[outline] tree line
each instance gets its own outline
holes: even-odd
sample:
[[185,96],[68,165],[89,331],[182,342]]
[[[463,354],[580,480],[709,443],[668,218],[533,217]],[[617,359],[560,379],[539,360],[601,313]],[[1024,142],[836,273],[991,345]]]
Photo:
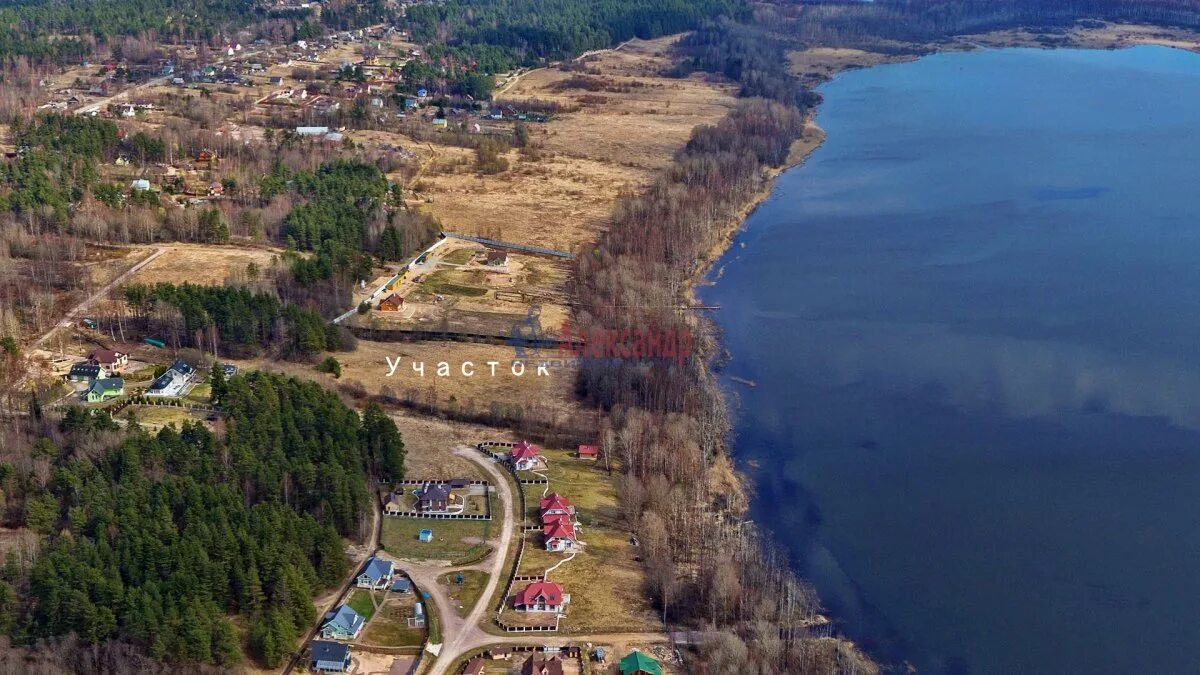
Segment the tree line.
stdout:
[[86,646],[123,642],[163,661],[231,666],[239,661],[243,646],[264,666],[277,668],[315,617],[311,599],[314,594],[339,582],[348,571],[344,538],[360,538],[369,508],[368,474],[383,481],[404,477],[404,446],[393,422],[377,408],[361,417],[320,385],[263,372],[226,381],[221,401],[227,413],[227,433],[222,437],[197,424],[166,428],[153,436],[135,423],[122,432],[105,412],[71,409],[56,428],[44,428],[23,462],[0,464],[5,526],[33,528],[47,538],[29,572],[11,555],[0,572],[0,628],[20,645],[70,635]]
[[1200,6],[1188,0],[1007,0],[1001,2],[986,0],[960,0],[954,3],[935,0],[879,0],[868,3],[823,2],[813,3],[796,0],[777,0],[771,3],[790,19],[786,28],[798,39],[807,43],[828,46],[863,46],[886,51],[897,49],[894,41],[931,42],[959,35],[1002,29],[1022,25],[1047,28],[1071,25],[1082,18],[1200,29]]
[[[647,39],[689,30],[706,18],[721,15],[746,15],[748,7],[740,0],[485,0],[450,0],[446,2],[414,4],[407,7],[406,15],[414,39],[423,42],[442,42],[459,48],[477,60],[488,59],[488,67],[505,70],[547,59],[570,58],[588,50],[604,48],[635,37]],[[501,47],[508,56],[503,60],[490,47]]]
[[608,412],[603,429],[604,445],[622,468],[618,486],[627,522],[640,538],[648,592],[668,624],[689,626],[710,632],[701,650],[705,672],[774,673],[870,672],[874,667],[864,656],[817,629],[820,603],[812,589],[794,576],[785,557],[743,520],[742,506],[729,496],[738,492],[723,452],[730,425],[724,400],[706,361],[715,348],[706,324],[680,308],[689,304],[692,281],[740,218],[744,207],[767,187],[767,169],[783,166],[793,143],[803,135],[807,107],[816,99],[787,72],[783,46],[760,26],[717,19],[678,45],[684,63],[676,73],[716,72],[740,83],[744,97],[718,124],[698,127],[667,169],[645,192],[618,200],[609,232],[579,255],[577,265],[579,304],[575,317],[585,329],[687,331],[700,336],[703,349],[680,360],[583,359],[576,386],[584,400]]
[[282,301],[273,293],[253,291],[246,287],[159,283],[152,286],[139,284],[127,285],[123,290],[125,303],[133,313],[133,318],[147,333],[170,338],[173,343],[190,340],[197,349],[234,356],[248,356],[272,349],[277,356],[307,358],[324,351],[337,351],[354,346],[353,338],[335,324],[326,322],[318,313]]

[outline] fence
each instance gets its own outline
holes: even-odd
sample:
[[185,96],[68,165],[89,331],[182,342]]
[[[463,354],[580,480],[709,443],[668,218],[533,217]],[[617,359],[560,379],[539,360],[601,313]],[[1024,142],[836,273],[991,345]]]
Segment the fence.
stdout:
[[574,353],[581,349],[585,343],[579,338],[566,340],[550,337],[520,337],[515,341],[511,334],[478,333],[461,331],[390,328],[376,328],[352,325],[348,327],[352,334],[361,339],[379,342],[404,342],[443,341],[500,345],[518,345],[528,349],[553,349],[562,350],[567,347]]
[[520,581],[544,581],[544,575],[519,575],[519,570],[525,552],[526,540],[524,533],[529,528],[539,529],[528,522],[526,497],[521,479],[517,477],[514,467],[502,459],[504,457],[489,450],[490,446],[512,448],[516,443],[508,442],[492,442],[487,441],[477,444],[476,449],[495,460],[501,462],[514,478],[518,485],[517,491],[520,505],[522,535],[518,539],[517,551],[513,563],[512,571],[496,608],[495,624],[505,632],[514,633],[539,632],[556,632],[562,617],[556,613],[554,625],[525,626],[509,624],[501,620],[501,615],[508,601],[514,584]]
[[487,238],[466,235],[442,231],[441,236],[447,238],[452,238],[481,244],[489,247],[541,255],[570,259],[576,258],[573,253],[534,246],[501,241]]
[[[437,520],[461,520],[488,521],[492,520],[492,487],[487,481],[462,479],[466,486],[469,496],[485,496],[485,514],[448,513],[440,512],[428,512],[411,509],[407,509],[399,511],[388,511],[386,504],[383,512],[385,516],[428,519]],[[402,486],[422,486],[430,484],[436,484],[443,485],[456,483],[460,480],[427,480],[405,479],[396,482]]]

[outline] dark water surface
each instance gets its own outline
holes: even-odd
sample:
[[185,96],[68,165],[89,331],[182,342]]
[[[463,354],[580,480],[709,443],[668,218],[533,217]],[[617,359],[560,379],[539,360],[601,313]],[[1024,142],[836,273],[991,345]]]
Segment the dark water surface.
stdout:
[[736,453],[758,486],[754,517],[777,533],[848,633],[859,638],[880,658],[910,660],[929,673],[1197,673],[1200,642],[1200,55],[1143,46],[1116,52],[1012,50],[943,55],[846,74],[827,86],[819,120],[829,138],[804,166],[786,173],[724,260],[718,284],[707,289],[733,356],[724,373],[755,381],[756,388],[725,382],[741,398]]

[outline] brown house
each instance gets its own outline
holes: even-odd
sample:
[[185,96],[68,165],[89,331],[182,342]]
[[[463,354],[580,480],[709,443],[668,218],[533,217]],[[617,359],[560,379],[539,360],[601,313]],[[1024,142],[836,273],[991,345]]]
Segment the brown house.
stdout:
[[124,366],[128,364],[129,359],[128,354],[114,350],[104,349],[100,349],[89,353],[87,359],[92,363],[101,366],[108,372],[115,372],[119,370]]
[[394,293],[380,301],[379,306],[379,311],[401,311],[404,306],[404,298]]
[[203,150],[197,154],[194,163],[196,166],[205,167],[215,166],[220,161],[215,153],[208,150]]
[[545,657],[538,655],[534,655],[527,659],[524,664],[521,671],[522,675],[563,675],[564,671],[562,661],[557,656]]

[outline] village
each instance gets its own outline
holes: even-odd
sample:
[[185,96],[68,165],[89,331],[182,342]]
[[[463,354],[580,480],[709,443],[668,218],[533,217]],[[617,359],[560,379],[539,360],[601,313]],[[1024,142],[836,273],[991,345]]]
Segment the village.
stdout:
[[[372,673],[683,673],[682,656],[645,596],[639,541],[617,498],[614,463],[594,428],[584,430],[581,443],[541,445],[482,424],[431,421],[405,410],[414,403],[464,411],[496,408],[520,390],[534,402],[516,414],[563,420],[580,418],[569,367],[532,383],[509,376],[431,384],[408,370],[389,377],[385,358],[512,361],[515,343],[552,355],[571,316],[570,287],[579,248],[605,226],[617,195],[648,183],[698,122],[717,120],[733,102],[729,84],[661,77],[668,43],[643,43],[593,58],[588,68],[614,83],[603,97],[573,86],[570,69],[495,74],[504,98],[430,91],[407,80],[405,67],[426,57],[396,26],[379,26],[280,44],[231,41],[221,49],[181,46],[145,65],[119,61],[81,64],[45,80],[43,112],[113,120],[122,139],[190,131],[148,158],[128,151],[97,167],[101,181],[116,187],[115,207],[148,205],[202,220],[215,210],[228,232],[191,241],[147,240],[90,249],[80,264],[90,279],[86,293],[61,294],[47,329],[29,337],[51,408],[103,410],[123,427],[134,423],[152,431],[191,423],[221,429],[220,381],[265,369],[317,382],[355,400],[383,400],[405,436],[409,468],[404,482],[381,487],[375,507],[376,531],[365,544],[349,546],[357,573],[342,590],[316,598],[319,619],[283,671]],[[262,202],[254,153],[288,145],[313,157],[354,156],[378,163],[400,198],[387,201],[387,211],[428,213],[440,225],[432,241],[398,260],[377,260],[334,321],[357,338],[357,349],[336,353],[339,375],[316,370],[311,362],[221,352],[216,343],[198,349],[186,331],[157,332],[132,319],[124,290],[131,286],[264,284],[292,261],[313,256],[253,231],[238,214]],[[497,174],[480,171],[462,137],[509,137],[528,124],[536,151],[504,150],[510,168]],[[6,137],[3,147],[10,161],[26,152]],[[669,88],[674,108],[662,108]]]

